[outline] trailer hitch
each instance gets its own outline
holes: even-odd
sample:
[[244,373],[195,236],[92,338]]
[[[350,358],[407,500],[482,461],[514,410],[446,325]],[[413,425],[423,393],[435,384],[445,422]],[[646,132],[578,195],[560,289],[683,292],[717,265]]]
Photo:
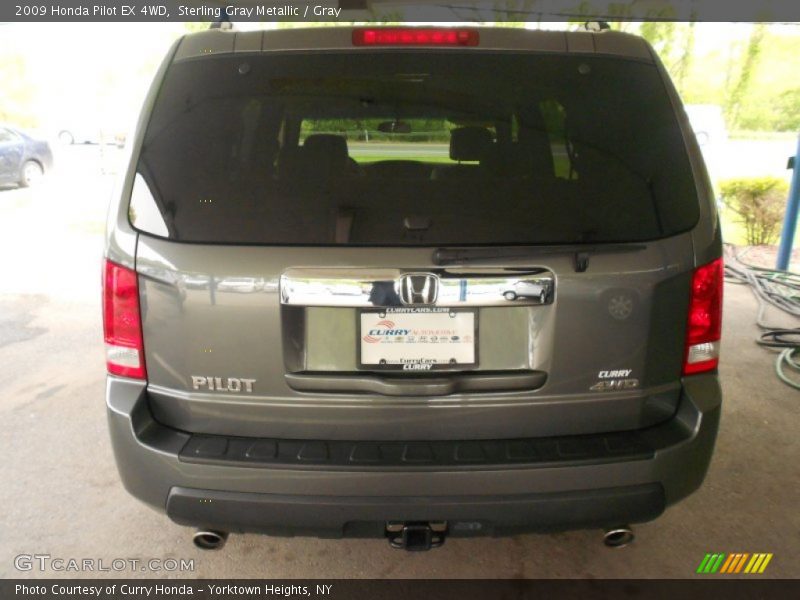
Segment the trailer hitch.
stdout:
[[413,522],[388,522],[386,526],[386,535],[391,547],[408,551],[424,551],[439,547],[444,543],[447,533],[447,522],[430,522],[417,521]]

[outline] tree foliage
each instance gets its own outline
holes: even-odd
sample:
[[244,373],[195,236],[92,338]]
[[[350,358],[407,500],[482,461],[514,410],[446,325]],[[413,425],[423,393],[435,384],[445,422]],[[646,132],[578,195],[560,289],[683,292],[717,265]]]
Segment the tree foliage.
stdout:
[[646,39],[654,48],[658,52],[660,56],[667,57],[671,56],[676,36],[676,23],[670,22],[649,21],[641,23],[640,35]]
[[678,59],[673,71],[676,86],[680,93],[684,93],[686,80],[692,68],[692,61],[695,49],[695,42],[696,22],[690,22],[686,28],[685,39]]
[[800,130],[800,87],[785,91],[773,101],[773,111],[777,117],[775,127],[777,130],[788,131],[796,131]]
[[727,95],[725,107],[729,126],[736,127],[740,123],[743,102],[748,92],[758,66],[765,34],[766,26],[763,22],[754,26],[749,39],[740,71],[734,87]]
[[23,56],[16,54],[10,54],[0,59],[0,109],[0,122],[10,122],[27,127],[36,126],[34,103],[35,89],[26,79],[27,64]]

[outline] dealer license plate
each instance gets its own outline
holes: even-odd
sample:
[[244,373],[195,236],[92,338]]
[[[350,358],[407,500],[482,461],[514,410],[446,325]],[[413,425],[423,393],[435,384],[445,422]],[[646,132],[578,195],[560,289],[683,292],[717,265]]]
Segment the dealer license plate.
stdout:
[[475,309],[423,308],[402,307],[360,311],[359,317],[359,369],[380,369],[422,372],[434,370],[455,369],[477,366],[477,315]]

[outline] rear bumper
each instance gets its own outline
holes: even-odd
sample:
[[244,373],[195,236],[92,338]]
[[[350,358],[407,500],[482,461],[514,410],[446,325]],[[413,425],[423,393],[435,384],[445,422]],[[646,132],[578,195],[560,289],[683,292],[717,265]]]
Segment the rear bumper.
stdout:
[[668,506],[696,490],[703,481],[712,453],[720,415],[721,395],[716,375],[702,375],[686,379],[678,412],[668,422],[632,433],[648,448],[614,456],[604,453],[570,459],[505,462],[488,460],[478,464],[393,464],[366,466],[328,460],[307,462],[273,460],[248,462],[217,457],[210,460],[189,460],[185,449],[196,445],[197,437],[157,424],[149,410],[144,383],[109,376],[107,387],[108,416],[112,442],[121,478],[129,492],[182,524],[232,531],[255,531],[276,534],[306,534],[331,537],[382,535],[386,521],[448,521],[451,535],[497,534],[608,526],[652,520]]

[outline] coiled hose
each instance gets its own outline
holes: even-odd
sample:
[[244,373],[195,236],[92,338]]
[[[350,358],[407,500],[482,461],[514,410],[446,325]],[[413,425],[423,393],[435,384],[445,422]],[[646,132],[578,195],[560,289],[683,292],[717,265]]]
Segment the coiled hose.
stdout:
[[779,270],[762,268],[742,261],[742,257],[749,249],[737,254],[734,247],[727,245],[725,269],[726,280],[735,283],[749,285],[758,300],[759,306],[756,323],[764,331],[756,341],[759,345],[779,351],[775,365],[776,375],[786,384],[800,391],[800,378],[788,376],[790,371],[800,374],[800,328],[788,328],[774,327],[765,323],[764,316],[767,306],[772,306],[800,319],[800,274]]

